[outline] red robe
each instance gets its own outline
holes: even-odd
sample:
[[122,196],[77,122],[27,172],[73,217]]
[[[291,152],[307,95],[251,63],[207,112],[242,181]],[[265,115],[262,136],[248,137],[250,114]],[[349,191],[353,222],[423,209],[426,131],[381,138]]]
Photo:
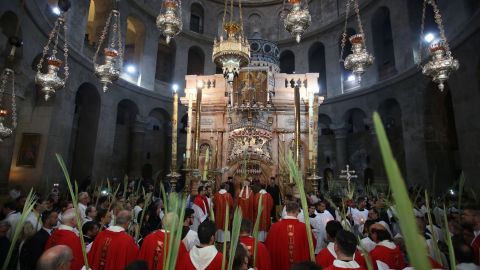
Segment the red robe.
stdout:
[[80,239],[73,231],[65,229],[58,229],[52,233],[47,242],[45,246],[45,250],[57,245],[65,245],[69,247],[72,251],[73,258],[71,263],[70,270],[78,270],[82,268],[84,264],[81,243]]
[[[328,247],[323,248],[316,257],[316,263],[322,267],[323,269],[332,265],[336,258],[336,255],[334,250],[333,249],[333,242],[326,246]],[[360,251],[356,250],[354,256],[354,260],[362,267],[366,269],[367,268],[365,259],[362,255]]]
[[[158,230],[151,233],[144,238],[139,254],[138,259],[146,261],[148,264],[148,270],[159,270],[163,269],[164,249],[165,247],[167,250],[167,254],[164,256],[168,256],[168,236],[165,242],[165,231]],[[183,261],[188,255],[188,252],[183,242],[181,240],[180,243],[177,258],[177,269]]]
[[254,204],[254,197],[255,197],[252,191],[249,187],[244,187],[240,193],[238,199],[237,204],[240,208],[242,211],[242,216],[244,219],[248,219],[249,221],[253,222],[254,218],[254,214],[253,210]]
[[[271,258],[271,268],[277,270],[289,270],[292,264],[310,260],[309,250],[306,227],[305,224],[299,221],[295,218],[286,218],[272,225],[266,239],[265,243],[270,254]],[[314,241],[313,246],[316,245],[314,236],[312,235]]]
[[479,235],[475,237],[471,244],[472,250],[473,248],[474,258],[474,263],[478,265],[480,265],[480,235]]
[[195,198],[193,203],[198,206],[202,209],[203,213],[207,215],[209,214],[208,204],[208,200],[204,200],[201,195],[197,195]]
[[[217,252],[215,256],[208,266],[204,269],[207,270],[221,270],[222,268],[222,257],[223,257],[222,253],[218,252]],[[184,262],[181,266],[176,268],[178,270],[197,270],[197,269],[192,262],[191,255],[192,257],[191,253],[184,261]],[[227,267],[228,263],[227,261],[224,266]],[[190,253],[192,252],[191,250]]]
[[[257,244],[257,258],[256,265],[253,267],[259,270],[270,270],[271,268],[271,261],[269,253],[266,247],[263,243],[259,242]],[[253,263],[254,245],[255,240],[253,237],[249,236],[241,236],[240,238],[240,242],[244,244],[252,257],[252,261]]]
[[436,261],[431,257],[429,255],[428,259],[429,257],[429,261],[431,265],[432,269],[444,269],[444,268],[441,264]]
[[96,270],[112,270],[123,269],[130,263],[136,259],[138,254],[138,247],[133,238],[123,231],[111,230],[118,226],[114,226],[99,233],[96,237],[88,254],[89,268]]
[[222,230],[224,230],[225,224],[225,218],[227,205],[230,210],[230,216],[233,216],[232,210],[233,208],[233,200],[231,194],[227,192],[224,189],[225,193],[221,194],[220,193],[220,192],[215,193],[213,200],[214,205],[215,209],[215,221],[217,229]]
[[256,217],[258,212],[259,204],[260,197],[262,197],[262,212],[260,218],[259,227],[259,231],[268,231],[270,227],[271,223],[271,213],[273,206],[273,199],[270,194],[265,192],[264,194],[261,194],[262,190],[255,195],[254,204],[253,214],[254,216],[254,224],[256,221]]
[[370,253],[370,257],[372,261],[373,267],[378,270],[378,267],[376,261],[380,261],[388,265],[392,269],[401,269],[405,268],[405,264],[402,252],[398,246],[394,248],[389,248],[385,246],[380,241],[376,246]]

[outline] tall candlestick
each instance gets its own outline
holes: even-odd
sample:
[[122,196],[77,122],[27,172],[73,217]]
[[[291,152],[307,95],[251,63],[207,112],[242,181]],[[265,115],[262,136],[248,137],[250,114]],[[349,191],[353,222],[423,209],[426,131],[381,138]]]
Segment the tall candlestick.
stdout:
[[188,99],[188,110],[187,115],[188,119],[187,130],[186,154],[186,164],[188,168],[192,168],[191,160],[191,156],[192,148],[191,150],[192,144],[192,133],[193,113],[193,94],[189,90],[187,95]]
[[300,126],[300,120],[301,122],[300,115],[300,85],[295,85],[294,88],[294,101],[295,129],[295,151],[294,155],[298,168],[302,167],[301,166],[300,144],[300,131],[301,133]]
[[203,174],[202,180],[206,181],[207,180],[207,176],[209,167],[210,157],[210,147],[207,147],[205,159],[204,165]]
[[196,118],[195,139],[195,156],[194,154],[195,161],[194,165],[196,169],[200,169],[199,166],[200,143],[201,123],[201,111],[202,93],[202,89],[203,85],[202,83],[202,87],[198,87],[197,91],[196,104]]
[[178,115],[177,117],[178,111],[178,95],[177,91],[174,91],[173,103],[172,122],[172,150],[171,165],[171,169],[172,173],[176,172],[177,164],[177,137],[178,135],[177,131],[178,127]]
[[309,130],[309,141],[308,145],[309,153],[308,159],[309,157],[309,169],[311,170],[313,169],[313,165],[314,145],[314,95],[313,90],[308,91],[309,115],[309,126],[308,124]]

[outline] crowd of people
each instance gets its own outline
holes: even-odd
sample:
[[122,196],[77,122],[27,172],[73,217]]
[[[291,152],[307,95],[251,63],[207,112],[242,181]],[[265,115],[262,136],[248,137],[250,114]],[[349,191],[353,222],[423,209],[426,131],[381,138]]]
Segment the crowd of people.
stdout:
[[[222,270],[223,259],[233,262],[233,269],[283,270],[318,269],[368,269],[369,264],[374,270],[395,269],[412,269],[397,218],[396,207],[384,193],[359,195],[354,199],[319,192],[308,196],[308,213],[304,213],[297,197],[288,193],[282,197],[274,178],[269,184],[243,182],[237,185],[230,179],[215,188],[208,185],[198,187],[186,199],[181,240],[177,254],[173,255],[176,260],[176,269]],[[38,193],[36,202],[31,212],[23,213],[26,196],[17,191],[10,192],[7,200],[3,204],[0,225],[0,265],[4,264],[9,248],[14,250],[7,269],[82,269],[86,259],[90,269],[97,270],[147,269],[151,270],[164,269],[168,248],[169,228],[178,221],[179,216],[165,209],[161,194],[150,187],[141,188],[152,192],[150,197],[140,192],[139,184],[131,182],[125,189],[125,193],[82,191],[78,194],[78,208],[74,209],[74,203],[57,190],[42,198]],[[422,196],[417,196],[414,200],[414,214],[432,269],[454,269],[449,259],[447,240],[451,239],[456,260],[455,267],[460,270],[480,270],[480,208],[470,202],[465,202],[460,211],[454,203],[447,206],[448,218],[447,226],[443,221],[443,210],[439,205],[426,205]],[[237,206],[242,212],[239,239],[235,254],[231,258],[222,255],[223,245],[229,246],[232,239],[232,215]],[[27,217],[16,243],[12,243],[14,234],[22,216]],[[308,215],[311,230],[307,230],[305,222]],[[253,235],[256,222],[259,228],[255,239]],[[309,246],[309,231],[311,232],[312,251]],[[312,262],[312,252],[316,262]],[[230,214],[227,219],[227,208]],[[86,251],[85,259],[82,250]]]

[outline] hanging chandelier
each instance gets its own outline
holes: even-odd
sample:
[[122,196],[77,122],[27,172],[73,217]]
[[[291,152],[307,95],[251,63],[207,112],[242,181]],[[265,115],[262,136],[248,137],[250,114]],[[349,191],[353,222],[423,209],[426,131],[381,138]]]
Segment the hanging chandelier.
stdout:
[[[302,6],[302,0],[288,0],[288,2],[292,4],[292,8],[285,17],[283,22],[286,30],[292,35],[296,38],[297,43],[300,43],[303,34],[309,27],[311,23],[311,17],[310,13],[308,9],[308,0],[306,0],[304,6]],[[284,1],[285,6],[285,0]]]
[[239,2],[239,22],[233,21],[233,0],[230,0],[230,17],[228,22],[226,22],[227,10],[227,0],[225,0],[225,5],[222,25],[227,34],[226,39],[224,39],[223,35],[220,35],[219,40],[215,39],[214,41],[212,57],[214,63],[218,66],[222,68],[223,74],[229,84],[232,84],[235,77],[239,75],[240,68],[249,64],[250,60],[250,46],[248,41],[244,34],[243,26],[242,9],[241,0]]
[[[429,50],[431,57],[427,63],[422,68],[422,73],[427,76],[432,77],[433,82],[438,83],[438,87],[440,91],[443,91],[445,87],[444,82],[448,80],[450,73],[459,69],[459,61],[453,58],[453,57],[446,37],[441,15],[437,4],[432,0],[424,0],[423,6],[421,30],[421,41],[424,34],[424,29],[426,10],[427,4],[431,5],[435,14],[434,17],[439,30],[441,39],[433,43],[429,46]],[[420,41],[420,61],[422,61],[422,44]]]
[[[16,128],[17,124],[16,103],[15,88],[14,69],[8,67],[3,70],[1,77],[0,90],[0,142],[12,135],[14,129]],[[4,97],[5,91],[10,87],[11,94],[11,127],[7,127],[9,126],[5,122],[8,115],[10,114],[7,108],[3,104]]]
[[169,44],[170,40],[181,32],[183,27],[181,12],[181,0],[165,0],[162,5],[161,11],[156,20],[156,25],[166,38],[166,43]]
[[[103,30],[93,59],[95,75],[98,77],[103,85],[103,91],[106,92],[110,84],[118,79],[120,75],[123,62],[123,53],[122,36],[119,29],[120,23],[120,13],[115,7],[110,13],[107,19],[105,26]],[[104,49],[104,64],[97,64],[97,60],[99,52],[104,42],[108,37],[110,40],[109,44]],[[110,26],[113,21],[113,24],[110,32]]]
[[[361,20],[358,2],[358,0],[347,0],[346,7],[346,16],[345,20],[344,31],[342,35],[341,50],[340,62],[344,62],[344,66],[346,70],[350,70],[354,74],[359,84],[361,81],[361,77],[368,67],[369,67],[373,64],[374,58],[372,54],[368,53],[366,46],[365,36]],[[352,46],[351,50],[352,52],[343,59],[343,55],[347,37],[347,29],[349,13],[350,7],[353,2],[354,6],[354,10],[356,14],[357,21],[357,25],[359,30],[359,34],[352,35],[349,39]]]
[[[61,13],[55,22],[52,30],[49,35],[48,41],[43,50],[42,56],[37,66],[37,73],[35,79],[36,84],[38,85],[45,96],[45,100],[48,101],[51,95],[55,93],[58,90],[63,89],[69,76],[68,56],[67,27],[65,20],[65,14],[70,5],[68,1],[63,0],[58,2]],[[57,48],[60,37],[61,28],[63,31],[63,61],[57,58]],[[47,63],[47,73],[42,73],[42,70],[45,59]],[[62,67],[63,64],[64,78],[60,77],[58,73]],[[53,44],[52,48],[49,47]]]

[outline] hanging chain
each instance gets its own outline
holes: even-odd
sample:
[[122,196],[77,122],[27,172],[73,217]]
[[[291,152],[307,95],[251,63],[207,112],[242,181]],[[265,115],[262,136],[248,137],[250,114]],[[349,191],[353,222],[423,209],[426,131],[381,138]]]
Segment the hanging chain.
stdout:
[[[225,0],[224,12],[223,16],[222,25],[222,29],[225,25],[226,15],[228,6],[227,3],[228,0]],[[220,33],[222,33],[221,36],[223,36],[223,32]]]
[[242,7],[242,2],[243,1],[239,0],[239,16],[241,31],[241,38],[243,42],[244,32],[243,24]]
[[353,0],[354,2],[354,7],[357,19],[358,29],[359,27],[359,32],[363,37],[363,44],[365,52],[367,50],[366,45],[366,37],[364,33],[363,26],[361,20],[360,11],[359,7],[358,0]]
[[117,29],[118,47],[118,58],[119,56],[118,62],[119,68],[122,68],[123,66],[123,57],[124,51],[122,41],[122,37],[121,32],[119,29],[119,28],[121,24],[120,15],[120,13],[119,10],[116,16],[116,19],[114,23],[114,29]]
[[234,16],[233,13],[234,15],[233,8],[233,0],[229,0],[231,1],[230,10],[230,23],[234,22],[233,21]]
[[98,55],[104,41],[106,37],[112,17],[113,11],[109,14],[109,15],[106,21],[106,24],[102,31],[95,54],[94,53],[93,62],[95,66],[96,64]]
[[443,25],[443,21],[438,6],[434,0],[429,0],[430,5],[432,6],[434,11],[434,15],[435,21],[438,27],[440,34],[441,37],[443,41],[443,45],[445,49],[447,56],[449,57],[451,56],[451,52],[449,47],[447,39]]
[[347,0],[346,3],[346,10],[345,17],[344,30],[342,34],[341,49],[340,57],[339,62],[344,62],[344,57],[343,59],[345,44],[346,46],[347,31],[348,19],[350,7],[350,2],[354,0]]
[[2,74],[2,79],[0,89],[0,108],[4,107],[3,106],[3,97],[5,90],[7,82],[7,76],[8,72],[7,69],[5,69]]
[[69,50],[68,50],[67,31],[67,25],[64,20],[62,20],[63,24],[64,36],[64,49],[63,47],[64,55],[64,81],[67,82],[67,80],[70,74],[69,72],[68,59],[68,54]]
[[60,18],[55,21],[54,26],[52,31],[49,35],[49,38],[47,44],[44,46],[41,59],[37,65],[37,75],[41,73],[42,66],[46,56],[49,50],[50,45],[55,37],[56,32],[58,31],[57,29],[59,25],[59,22]]
[[13,70],[11,70],[12,80],[12,96],[11,100],[12,104],[11,103],[12,109],[12,124],[13,128],[16,128],[17,124],[17,114],[16,109],[17,111],[16,104],[15,85],[15,75]]
[[419,43],[419,53],[418,66],[421,67],[422,65],[421,66],[423,55],[423,39],[425,24],[426,12],[427,2],[430,0],[424,0],[422,9],[421,28]]

